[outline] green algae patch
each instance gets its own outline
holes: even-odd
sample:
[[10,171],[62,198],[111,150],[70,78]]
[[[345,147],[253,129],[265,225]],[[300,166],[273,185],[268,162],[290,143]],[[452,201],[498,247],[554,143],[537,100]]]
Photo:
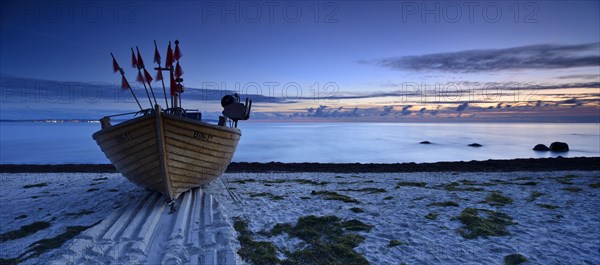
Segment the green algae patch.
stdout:
[[40,187],[44,187],[48,185],[47,183],[36,183],[38,184],[33,184],[25,185],[22,187],[26,189]]
[[560,207],[555,205],[549,204],[538,204],[539,207],[547,209],[552,210],[560,208]]
[[[462,212],[456,219],[460,220],[463,225],[458,231],[460,235],[467,239],[473,239],[482,236],[482,237],[497,236],[507,236],[511,234],[507,230],[507,226],[515,224],[510,216],[504,213],[495,211],[472,208],[465,208]],[[480,216],[480,212],[484,214]]]
[[274,244],[270,242],[259,241],[255,241],[253,233],[248,229],[248,222],[240,218],[236,218],[234,221],[234,228],[239,234],[238,239],[240,242],[240,248],[238,253],[242,259],[253,264],[279,264],[279,260],[276,254],[276,248]]
[[267,192],[263,192],[259,193],[249,193],[250,197],[266,197],[271,199],[272,200],[283,200],[284,198],[283,196],[275,195],[272,194]]
[[448,207],[459,207],[459,204],[455,202],[451,201],[445,201],[441,202],[434,202],[426,205],[429,206]]
[[21,226],[19,229],[7,232],[0,235],[0,242],[4,242],[10,240],[18,239],[21,238],[26,237],[46,228],[50,227],[50,222],[41,221],[40,222],[36,222],[26,225]]
[[359,189],[344,189],[340,191],[354,191],[358,192],[375,193],[386,193],[387,191],[387,190],[380,188],[363,188]]
[[545,193],[537,192],[538,191],[535,191],[531,192],[530,196],[527,200],[528,202],[532,202],[536,200],[539,197],[545,195]]
[[335,216],[325,216],[319,217],[310,215],[299,218],[296,226],[288,225],[283,225],[275,226],[276,231],[271,230],[271,234],[286,233],[291,237],[295,237],[300,239],[308,244],[304,249],[285,253],[288,259],[281,261],[281,265],[304,264],[370,264],[365,258],[353,249],[365,240],[364,237],[352,232],[361,231],[367,232],[371,230],[372,226],[357,220],[342,220]]
[[516,253],[515,254],[511,254],[504,257],[504,264],[507,265],[517,265],[528,261],[526,257],[520,254]]
[[360,203],[359,201],[349,196],[336,193],[337,192],[327,191],[316,191],[312,190],[311,195],[315,195],[320,196],[324,199],[327,200],[336,200],[341,201],[347,203]]
[[461,184],[458,182],[452,182],[448,184],[442,186],[445,190],[450,191],[486,191],[482,188],[476,187],[469,186],[471,187],[460,187]]
[[493,192],[489,195],[488,195],[484,201],[485,202],[492,206],[504,206],[508,204],[512,204],[513,200],[511,198],[504,196],[497,192]]
[[403,186],[406,187],[406,186],[411,187],[426,187],[427,183],[423,182],[408,182],[400,181],[402,182],[398,182],[396,188],[403,187]]
[[350,211],[354,212],[355,213],[361,213],[365,211],[361,208],[357,207],[353,207],[349,209],[351,210]]
[[393,239],[388,243],[387,247],[390,248],[397,246],[408,245],[408,243]]
[[582,189],[578,187],[565,187],[567,188],[563,188],[563,190],[573,193],[577,193],[582,191]]
[[430,220],[435,220],[438,218],[439,214],[436,212],[432,212],[428,213],[426,216],[425,214],[425,218],[426,218]]

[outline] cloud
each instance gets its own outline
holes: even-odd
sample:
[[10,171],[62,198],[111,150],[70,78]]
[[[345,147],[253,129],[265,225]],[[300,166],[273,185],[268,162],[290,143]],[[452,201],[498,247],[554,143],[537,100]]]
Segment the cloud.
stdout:
[[381,116],[385,116],[389,114],[393,111],[394,107],[392,106],[384,106],[383,108],[383,112],[379,115]]
[[441,106],[439,104],[436,109],[437,110],[433,110],[430,114],[433,116],[436,116],[437,115],[439,111]]
[[448,72],[481,72],[524,69],[553,69],[592,66],[600,66],[600,57],[598,52],[600,48],[600,43],[588,43],[573,45],[546,44],[523,46],[500,49],[467,50],[463,51],[387,58],[372,60],[364,60],[360,62],[398,70],[435,71]]
[[406,116],[411,114],[413,112],[409,110],[407,110],[413,106],[411,105],[406,105],[408,106],[404,106],[401,111],[400,113],[402,116]]
[[467,102],[466,102],[462,104],[457,107],[456,111],[461,112],[465,110],[466,108],[467,110],[468,104]]
[[559,76],[558,79],[583,79],[598,80],[600,79],[600,75],[596,74],[582,74],[580,75],[571,75]]

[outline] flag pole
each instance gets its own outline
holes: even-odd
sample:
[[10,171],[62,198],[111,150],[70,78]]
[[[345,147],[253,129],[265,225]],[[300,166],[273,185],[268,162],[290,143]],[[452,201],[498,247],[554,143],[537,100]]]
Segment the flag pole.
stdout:
[[166,90],[164,82],[164,78],[162,76],[162,71],[160,59],[160,55],[158,52],[156,41],[154,39],[155,51],[155,61],[158,65],[158,68],[154,68],[160,72],[162,86],[165,99],[166,106],[167,110],[169,107],[166,92]]
[[165,68],[162,70],[168,70],[169,72],[170,94],[169,92],[172,107],[175,108],[176,106],[176,102],[174,98],[177,95],[174,93],[173,68],[173,64],[172,66],[173,60],[173,52],[171,48],[171,41],[169,41],[168,44],[166,59],[165,64]]
[[[116,65],[116,69],[117,67],[119,71],[122,76],[122,80],[124,81],[127,86],[126,88],[128,88],[131,92],[140,110],[144,110],[143,109],[136,96],[133,90],[129,85],[129,84],[125,76],[123,68],[120,67],[116,62],[116,60],[112,52],[111,51],[111,56]],[[123,87],[123,83],[122,81],[122,85]]]
[[149,87],[152,94],[153,100],[154,98],[155,105],[157,105],[157,101],[154,94],[151,84],[152,79],[150,75],[145,68],[145,66],[142,59],[141,60],[141,55],[139,51],[139,49],[136,45],[136,48],[138,56],[138,68],[140,68],[144,70],[144,78],[147,83],[148,83],[148,87]]
[[[177,63],[174,72],[176,78],[178,91],[176,93],[177,96],[175,100],[179,99],[179,107],[183,106],[182,105],[181,100],[181,95],[183,92],[183,87],[181,83],[184,80],[180,77],[183,73],[181,69],[181,67],[179,63],[179,59],[181,58],[181,52],[178,45],[179,45],[179,40],[176,39],[174,42],[175,44],[175,49],[173,55],[173,60],[178,62]],[[181,88],[180,92],[179,88]],[[173,71],[172,67],[171,68]]]
[[[141,72],[141,68],[137,62],[137,61],[138,60],[134,61],[135,66],[138,70],[138,80],[136,81],[140,81],[139,79],[141,78],[141,81],[143,85],[148,99],[152,109],[154,107],[150,98],[150,95],[144,81],[144,79]],[[133,49],[134,48],[131,48],[132,54],[132,58],[135,58],[135,53]]]

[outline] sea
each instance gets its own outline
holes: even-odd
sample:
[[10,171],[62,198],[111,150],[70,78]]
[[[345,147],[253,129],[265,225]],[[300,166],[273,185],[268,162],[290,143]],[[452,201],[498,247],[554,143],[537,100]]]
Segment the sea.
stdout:
[[[237,162],[310,162],[333,163],[383,163],[461,161],[500,159],[558,157],[600,157],[600,126],[597,122],[592,124],[574,123],[368,123],[296,123],[240,122],[239,127],[242,131],[242,136],[233,160]],[[92,134],[100,129],[100,123],[76,122],[0,122],[0,164],[25,164],[110,163],[92,138]],[[565,142],[570,146],[570,151],[562,153],[532,151],[536,144],[550,145],[554,141]],[[478,142],[482,147],[472,147],[467,145]],[[432,144],[419,144],[427,140]]]

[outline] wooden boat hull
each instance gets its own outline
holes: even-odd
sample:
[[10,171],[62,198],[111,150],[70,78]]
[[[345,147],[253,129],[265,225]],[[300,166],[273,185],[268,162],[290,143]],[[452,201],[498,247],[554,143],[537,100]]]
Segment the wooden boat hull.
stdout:
[[93,134],[94,139],[111,162],[121,174],[133,183],[164,194],[172,201],[184,192],[210,182],[221,176],[231,161],[239,140],[241,133],[239,129],[213,125],[195,120],[163,113],[158,109],[153,113],[118,124],[101,130]]

